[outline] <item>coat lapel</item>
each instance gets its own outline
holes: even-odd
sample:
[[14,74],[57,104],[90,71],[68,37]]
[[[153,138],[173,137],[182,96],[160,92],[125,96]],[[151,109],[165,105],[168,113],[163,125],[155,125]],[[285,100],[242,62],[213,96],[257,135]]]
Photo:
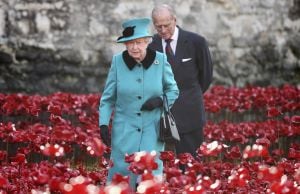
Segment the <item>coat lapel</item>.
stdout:
[[181,61],[183,57],[186,50],[187,50],[186,47],[187,39],[185,35],[183,30],[182,29],[178,27],[179,29],[179,34],[176,47],[175,59],[175,63],[177,66],[181,64]]
[[[171,68],[174,70],[181,64],[181,61],[184,55],[187,48],[186,49],[188,39],[185,34],[185,33],[181,28],[177,26],[179,29],[179,34],[176,47],[175,58],[175,62],[174,67]],[[156,34],[155,36],[154,34],[153,40],[151,44],[151,48],[160,52],[163,52],[162,43],[162,39]]]

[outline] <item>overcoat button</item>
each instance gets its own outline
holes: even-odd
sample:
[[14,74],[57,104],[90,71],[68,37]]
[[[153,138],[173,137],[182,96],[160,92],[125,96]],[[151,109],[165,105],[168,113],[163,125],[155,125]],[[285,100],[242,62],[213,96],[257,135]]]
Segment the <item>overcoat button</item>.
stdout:
[[137,113],[138,116],[141,116],[141,113]]
[[139,96],[136,98],[140,99],[143,97]]
[[139,132],[142,130],[139,128],[136,130]]
[[137,78],[137,82],[141,83],[142,81],[143,80],[139,78],[138,80]]

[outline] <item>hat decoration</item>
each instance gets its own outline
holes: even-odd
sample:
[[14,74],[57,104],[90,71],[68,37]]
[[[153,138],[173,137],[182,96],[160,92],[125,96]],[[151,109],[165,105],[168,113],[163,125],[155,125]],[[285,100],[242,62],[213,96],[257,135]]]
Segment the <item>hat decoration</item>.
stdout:
[[124,35],[119,37],[118,38],[117,40],[121,40],[120,39],[132,36],[134,34],[134,30],[135,26],[128,26],[130,27],[126,27],[123,31],[122,34]]
[[124,22],[122,24],[123,29],[122,36],[118,37],[117,42],[120,43],[126,42],[132,40],[140,38],[149,37],[153,36],[149,33],[150,18],[133,18],[135,19],[131,19]]

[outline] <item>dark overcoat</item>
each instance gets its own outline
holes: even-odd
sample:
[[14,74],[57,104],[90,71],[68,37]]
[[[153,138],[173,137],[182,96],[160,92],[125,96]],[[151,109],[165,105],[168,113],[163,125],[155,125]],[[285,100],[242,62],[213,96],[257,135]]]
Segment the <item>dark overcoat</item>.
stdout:
[[[196,130],[202,130],[205,123],[205,109],[203,99],[203,94],[208,88],[212,80],[212,62],[207,42],[206,42],[205,38],[199,35],[182,29],[178,27],[179,28],[179,32],[175,56],[175,63],[171,66],[180,92],[179,96],[171,110],[174,115],[179,132],[180,133],[187,133]],[[162,41],[160,37],[156,34],[153,38],[152,42],[149,46],[151,49],[163,52]]]

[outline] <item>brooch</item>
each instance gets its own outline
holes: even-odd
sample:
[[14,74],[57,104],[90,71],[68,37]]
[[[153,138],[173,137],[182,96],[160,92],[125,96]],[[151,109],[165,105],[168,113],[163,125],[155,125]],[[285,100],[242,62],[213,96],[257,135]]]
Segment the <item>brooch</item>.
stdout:
[[155,59],[154,64],[159,64],[159,62],[160,61],[156,60]]

